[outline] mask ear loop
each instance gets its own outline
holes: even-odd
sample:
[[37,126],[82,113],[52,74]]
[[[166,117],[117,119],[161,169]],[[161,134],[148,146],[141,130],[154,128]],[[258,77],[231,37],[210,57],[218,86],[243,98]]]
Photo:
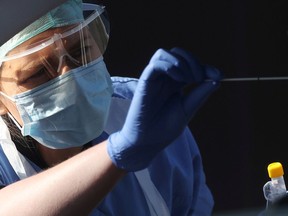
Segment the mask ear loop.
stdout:
[[66,50],[64,46],[62,41],[61,36],[60,34],[55,34],[54,37],[56,38],[54,43],[55,43],[57,48],[59,60],[59,64],[57,70],[58,74],[59,73],[62,66],[64,57],[67,56],[71,62],[78,66],[80,66],[81,65],[79,61],[71,56]]
[[[16,119],[14,117],[10,112],[7,112],[8,115],[12,120],[21,132],[22,134],[23,129]],[[12,97],[8,96],[8,95],[1,91],[0,90],[0,95],[1,95],[9,100],[14,103],[17,101]],[[17,110],[17,105],[16,108]]]

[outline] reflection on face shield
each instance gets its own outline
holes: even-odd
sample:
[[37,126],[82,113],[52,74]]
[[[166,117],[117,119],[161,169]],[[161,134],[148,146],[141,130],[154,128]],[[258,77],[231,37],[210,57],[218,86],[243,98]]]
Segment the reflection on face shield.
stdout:
[[30,39],[9,52],[7,56],[0,58],[0,62],[6,67],[2,71],[2,80],[4,80],[13,77],[19,88],[21,85],[25,86],[24,90],[32,89],[72,69],[82,66],[84,66],[100,57],[105,52],[109,37],[109,26],[105,16],[104,15],[104,7],[97,5],[90,5],[94,7],[91,14],[91,8],[84,12],[90,15],[81,23],[75,25],[58,28],[50,29]]

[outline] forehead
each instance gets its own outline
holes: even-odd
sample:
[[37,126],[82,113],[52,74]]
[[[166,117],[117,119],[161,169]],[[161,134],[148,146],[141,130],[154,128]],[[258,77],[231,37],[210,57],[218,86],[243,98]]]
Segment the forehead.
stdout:
[[[6,56],[9,56],[17,54],[23,52],[32,47],[41,44],[41,42],[49,40],[54,34],[58,33],[58,34],[66,31],[73,27],[69,26],[66,26],[64,27],[52,28],[45,31],[33,37],[19,45],[10,51],[8,52]],[[21,58],[17,58],[14,60],[4,61],[1,66],[0,68],[0,72],[1,72],[0,76],[7,75],[5,74],[10,73],[13,71],[17,71],[17,68],[25,66],[29,62],[31,65],[37,56],[33,53],[31,54]]]
[[[11,56],[19,55],[21,56],[14,59],[13,56],[12,60],[4,61],[0,69],[3,72],[7,70],[16,70],[20,68],[22,69],[27,66],[32,64],[38,60],[40,55],[38,54],[45,55],[49,55],[48,49],[51,52],[51,48],[47,48],[46,49],[44,45],[42,50],[40,47],[41,51],[37,52],[33,51],[35,48],[40,46],[49,40],[56,34],[61,34],[75,27],[77,25],[73,24],[75,25],[71,25],[63,27],[52,28],[45,31],[24,42],[9,52],[6,56]],[[71,36],[69,36],[69,45],[73,47],[73,43],[77,43],[79,39],[79,34],[75,34]],[[63,41],[64,43],[67,42],[68,38],[64,38]],[[76,38],[78,35],[78,39]],[[53,45],[52,48],[53,50]]]
[[[27,80],[27,77],[32,76],[43,69],[49,73],[57,71],[58,73],[59,66],[62,66],[63,55],[68,60],[65,64],[69,64],[70,69],[84,65],[94,60],[100,56],[101,52],[94,37],[91,33],[90,28],[87,26],[78,30],[78,26],[74,24],[69,26],[50,29],[28,40],[11,51],[7,57],[8,57],[0,69],[1,83],[12,82],[20,84],[23,80]],[[73,64],[70,63],[72,59]]]
[[[53,55],[53,46],[49,46],[40,51],[25,55],[22,57],[17,58],[6,61],[3,62],[0,68],[0,85],[16,83],[24,77],[26,76],[25,73],[31,74],[32,70],[37,70],[39,66],[39,62],[41,61],[41,57],[47,57]],[[54,28],[52,28],[43,32],[24,42],[9,52],[6,56],[10,56],[21,53],[39,45],[50,39],[56,34],[62,33],[69,30],[76,25],[71,25],[73,26],[69,26]],[[74,42],[80,41],[73,36],[71,39],[73,43],[72,43],[68,43],[73,46]]]
[[38,45],[45,41],[49,40],[52,36],[56,34],[60,34],[74,27],[76,25],[71,25],[69,26],[53,28],[47,30],[37,35],[22,43],[15,48],[8,52],[7,56],[10,56],[15,54],[26,50],[30,48]]

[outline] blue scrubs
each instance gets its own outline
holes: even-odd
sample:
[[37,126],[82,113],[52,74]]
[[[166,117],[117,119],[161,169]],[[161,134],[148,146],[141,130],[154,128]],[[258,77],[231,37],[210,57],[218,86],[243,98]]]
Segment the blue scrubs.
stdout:
[[[151,188],[157,192],[158,196],[157,201],[163,201],[168,210],[172,216],[186,216],[190,215],[201,216],[211,215],[214,203],[211,193],[205,182],[205,178],[200,153],[196,143],[188,127],[187,127],[179,137],[170,145],[156,156],[147,169],[151,180],[150,188],[146,192],[134,173],[129,173],[119,181],[113,189],[93,212],[91,215],[98,216],[108,215],[111,216],[142,216],[157,215],[150,210],[162,205],[158,202],[154,207],[149,204],[149,196],[147,200],[147,195],[153,194]],[[104,133],[92,142],[96,144],[107,138],[109,134],[120,129],[124,121],[137,83],[137,79],[121,77],[112,77],[114,92],[109,116],[107,126]],[[15,171],[4,164],[0,164],[0,184],[7,184],[7,180],[4,176],[11,176],[15,178]],[[150,181],[143,179],[144,184]]]

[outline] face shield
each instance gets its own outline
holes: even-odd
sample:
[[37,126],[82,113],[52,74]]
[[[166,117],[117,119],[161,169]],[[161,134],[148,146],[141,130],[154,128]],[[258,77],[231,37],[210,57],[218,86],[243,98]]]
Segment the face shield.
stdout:
[[39,34],[24,42],[10,51],[5,56],[0,57],[1,73],[1,78],[2,82],[6,82],[15,83],[15,87],[21,90],[20,92],[34,88],[62,74],[65,72],[78,67],[84,67],[91,62],[103,55],[107,46],[109,37],[109,23],[104,6],[89,4],[83,4],[83,11],[84,19],[82,22],[66,26],[54,28],[51,28]]

